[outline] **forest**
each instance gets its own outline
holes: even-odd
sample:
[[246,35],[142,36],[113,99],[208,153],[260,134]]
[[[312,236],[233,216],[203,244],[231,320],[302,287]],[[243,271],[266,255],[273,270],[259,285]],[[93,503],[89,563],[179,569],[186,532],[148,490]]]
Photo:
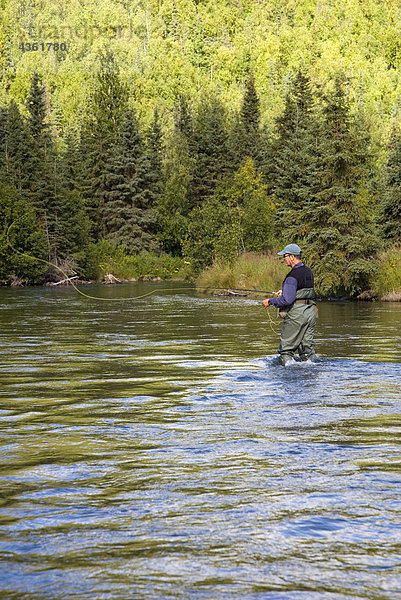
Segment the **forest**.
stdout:
[[[0,284],[5,285],[37,284],[60,280],[66,274],[99,281],[108,271],[123,279],[154,278],[196,278],[217,285],[272,286],[285,274],[274,255],[284,244],[296,241],[304,250],[305,260],[314,270],[317,292],[324,297],[359,296],[397,299],[401,286],[401,169],[400,88],[401,10],[394,0],[236,0],[151,0],[147,1],[87,0],[0,0]],[[252,265],[254,276],[245,276],[246,266]]]

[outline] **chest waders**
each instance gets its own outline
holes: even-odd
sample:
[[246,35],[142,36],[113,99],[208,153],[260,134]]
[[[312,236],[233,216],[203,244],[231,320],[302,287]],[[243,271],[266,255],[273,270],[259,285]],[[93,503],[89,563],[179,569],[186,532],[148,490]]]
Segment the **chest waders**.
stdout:
[[280,311],[280,316],[284,318],[280,339],[280,345],[278,351],[280,355],[280,364],[284,365],[293,360],[294,355],[297,351],[302,361],[310,360],[314,362],[315,358],[313,343],[314,330],[316,322],[317,310],[316,304],[313,302],[314,294],[313,288],[304,288],[297,290],[295,302],[290,306]]

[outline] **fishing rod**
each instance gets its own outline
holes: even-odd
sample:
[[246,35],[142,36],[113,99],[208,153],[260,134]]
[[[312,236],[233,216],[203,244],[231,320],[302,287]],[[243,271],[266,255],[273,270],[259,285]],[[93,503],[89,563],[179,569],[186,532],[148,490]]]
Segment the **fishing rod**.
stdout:
[[205,287],[207,286],[199,286],[195,284],[196,289],[216,290],[238,292],[245,292],[262,293],[268,295],[275,295],[277,292],[261,290],[252,289],[240,288],[226,287],[226,288],[211,286]]

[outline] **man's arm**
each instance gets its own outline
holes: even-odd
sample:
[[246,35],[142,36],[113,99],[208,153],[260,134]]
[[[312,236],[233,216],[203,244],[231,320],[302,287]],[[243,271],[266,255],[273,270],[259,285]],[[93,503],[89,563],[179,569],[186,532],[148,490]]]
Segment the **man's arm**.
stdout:
[[267,304],[278,308],[282,308],[290,305],[294,303],[296,299],[297,284],[297,280],[293,277],[289,276],[285,280],[283,284],[282,291],[282,295],[277,298],[270,298]]

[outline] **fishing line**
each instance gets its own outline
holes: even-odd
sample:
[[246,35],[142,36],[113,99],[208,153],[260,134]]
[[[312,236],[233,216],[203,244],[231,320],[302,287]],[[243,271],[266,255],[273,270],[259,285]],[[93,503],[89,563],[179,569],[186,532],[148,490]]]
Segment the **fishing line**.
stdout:
[[[13,251],[20,255],[28,258],[51,266],[60,272],[71,285],[76,292],[86,298],[110,302],[111,301],[126,301],[142,299],[151,295],[157,292],[161,292],[173,290],[188,290],[190,287],[158,288],[137,296],[110,298],[95,296],[88,294],[79,289],[72,280],[61,267],[50,261],[36,257],[25,252],[18,250],[11,242],[9,238],[9,232],[16,222],[13,222],[8,228],[6,234],[7,243]],[[197,289],[226,291],[239,292],[241,291],[268,294],[274,294],[275,292],[261,290],[257,290],[238,288],[227,288],[199,286],[195,286]]]
[[276,329],[272,326],[277,324],[272,318],[270,313],[268,307],[265,307],[267,315],[269,320],[269,324],[271,329],[276,335],[280,335],[280,332],[276,330]]

